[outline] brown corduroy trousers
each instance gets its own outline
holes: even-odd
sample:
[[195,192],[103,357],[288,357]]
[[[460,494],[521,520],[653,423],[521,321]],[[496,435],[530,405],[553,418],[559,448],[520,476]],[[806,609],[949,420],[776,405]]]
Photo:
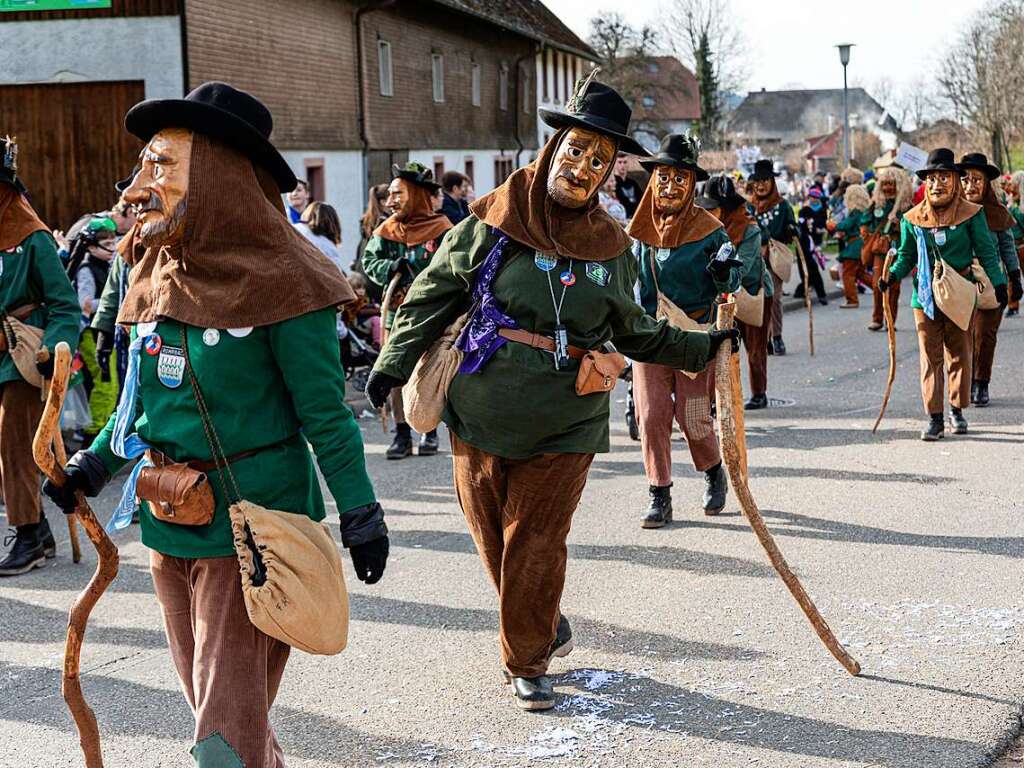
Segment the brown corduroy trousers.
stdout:
[[704,471],[721,462],[719,445],[710,411],[711,399],[714,395],[714,360],[693,380],[675,369],[655,364],[635,363],[633,373],[634,394],[637,419],[640,429],[642,450],[647,477],[650,485],[663,487],[671,484],[671,439],[673,416],[685,435],[694,467],[698,471]]
[[783,328],[783,281],[771,272],[771,276],[774,291],[770,308],[770,317],[769,332],[772,337],[781,337]]
[[873,288],[873,279],[859,259],[853,260],[841,260],[839,264],[845,301],[849,304],[859,305],[859,295],[857,291],[858,280]]
[[929,319],[922,310],[914,308],[914,313],[919,343],[922,398],[927,414],[943,413],[944,409],[944,384],[948,376],[949,401],[952,406],[963,409],[969,407],[972,367],[972,337],[969,331],[963,331],[936,307],[934,319]]
[[32,455],[32,442],[42,414],[43,406],[39,390],[21,379],[0,384],[0,473],[8,523],[15,527],[39,522],[41,513],[40,474]]
[[973,379],[986,382],[990,381],[991,377],[998,332],[1004,312],[1001,307],[992,309],[977,309],[972,320],[971,330],[973,338]]
[[[157,598],[161,606],[170,651],[184,693],[195,716],[194,755],[198,768],[237,768],[233,762],[221,762],[228,746],[238,757],[245,768],[284,768],[284,757],[269,720],[269,710],[277,694],[291,647],[259,631],[248,618],[241,588],[238,559],[234,556],[196,559],[173,558],[151,550],[151,571]],[[214,750],[209,742],[218,741],[216,734],[227,744]],[[205,761],[203,754],[214,755]]]
[[773,303],[773,299],[766,298],[763,303],[762,325],[759,327],[737,322],[746,350],[749,376],[752,395],[762,395],[767,393],[767,348]]
[[[878,324],[884,324],[885,320],[882,299],[883,295],[876,285],[877,280],[882,274],[884,263],[884,255],[875,255],[873,261],[873,276],[872,289],[873,297],[872,322]],[[889,288],[886,294],[891,304],[894,322],[898,315],[900,292],[900,282],[895,282]]]
[[452,432],[451,436],[456,494],[486,571],[498,592],[501,652],[503,664],[512,676],[533,677],[545,674],[556,634],[567,561],[566,542],[574,512],[578,505],[594,454],[544,454],[520,460],[504,459],[469,445]]

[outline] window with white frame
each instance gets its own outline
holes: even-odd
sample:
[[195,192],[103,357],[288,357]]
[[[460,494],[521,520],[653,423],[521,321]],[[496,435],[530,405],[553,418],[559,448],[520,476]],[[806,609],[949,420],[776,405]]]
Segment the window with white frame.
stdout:
[[499,73],[499,82],[498,86],[499,92],[499,106],[502,111],[508,110],[508,90],[509,72],[508,65],[503,63],[500,68]]
[[444,102],[445,98],[444,89],[444,58],[442,54],[436,53],[432,55],[432,71],[433,101],[439,103]]
[[471,66],[471,91],[472,105],[477,107],[481,106],[481,64],[473,62]]
[[393,96],[393,74],[391,48],[391,44],[383,40],[378,40],[378,55],[379,85],[380,95],[385,96]]

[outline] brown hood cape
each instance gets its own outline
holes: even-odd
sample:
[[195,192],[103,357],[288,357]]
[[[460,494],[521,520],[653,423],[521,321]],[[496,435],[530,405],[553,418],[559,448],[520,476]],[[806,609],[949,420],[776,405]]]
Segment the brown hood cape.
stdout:
[[0,250],[9,251],[20,244],[30,235],[37,231],[49,231],[31,206],[26,198],[13,187],[5,183],[0,183]]
[[752,203],[754,206],[756,214],[759,215],[769,210],[779,204],[785,201],[779,192],[774,178],[772,181],[772,191],[770,195],[763,199],[758,198],[752,195]]
[[220,329],[270,325],[320,309],[344,304],[354,298],[354,293],[336,266],[291,225],[284,215],[280,197],[266,172],[259,171],[246,156],[216,140],[194,133],[184,235],[181,246],[140,249],[134,228],[123,238],[119,251],[131,266],[130,285],[118,315],[117,323],[128,324],[171,318],[195,327]]
[[1006,231],[1015,225],[1015,220],[1006,207],[999,200],[996,195],[991,182],[987,182],[985,194],[980,205],[984,208],[986,220],[989,228],[992,232]]
[[904,214],[904,218],[913,225],[925,228],[932,228],[956,226],[968,220],[980,210],[982,206],[969,202],[963,195],[962,186],[957,178],[955,182],[954,198],[949,205],[939,211],[931,207],[927,194],[927,189],[923,200]]
[[699,241],[723,226],[721,222],[707,211],[693,204],[697,184],[692,185],[682,210],[678,215],[666,216],[658,211],[655,204],[656,184],[653,174],[644,193],[635,211],[627,231],[629,235],[639,241],[658,248],[675,248],[688,243]]
[[721,209],[721,221],[731,242],[734,246],[739,247],[745,236],[748,226],[755,223],[753,219],[749,214],[744,205],[740,205],[730,210]]
[[433,202],[429,193],[423,186],[407,181],[410,198],[408,213],[404,220],[398,220],[393,214],[384,220],[374,231],[374,235],[410,246],[414,246],[431,241],[447,232],[453,225],[446,216],[433,210]]
[[571,209],[556,204],[547,194],[547,180],[553,157],[567,129],[556,132],[543,148],[534,162],[513,172],[503,184],[470,205],[470,212],[481,221],[498,229],[512,239],[541,253],[586,261],[607,261],[618,257],[632,245],[629,237],[619,224],[601,207],[596,192],[583,208]]

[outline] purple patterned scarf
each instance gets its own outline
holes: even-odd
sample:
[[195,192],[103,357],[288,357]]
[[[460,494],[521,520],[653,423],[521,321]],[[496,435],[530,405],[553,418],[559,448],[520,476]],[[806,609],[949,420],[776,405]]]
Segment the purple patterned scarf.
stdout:
[[508,341],[497,334],[500,328],[516,329],[519,325],[501,310],[492,291],[492,286],[504,262],[504,251],[510,240],[508,236],[495,229],[499,238],[484,261],[479,271],[473,293],[474,307],[470,318],[463,329],[456,343],[457,348],[464,352],[464,358],[459,370],[460,375],[478,373],[500,347]]

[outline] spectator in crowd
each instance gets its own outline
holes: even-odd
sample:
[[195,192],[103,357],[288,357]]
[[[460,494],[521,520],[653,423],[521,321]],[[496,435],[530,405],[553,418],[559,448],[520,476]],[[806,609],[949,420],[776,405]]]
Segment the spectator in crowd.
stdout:
[[469,215],[468,203],[466,199],[466,194],[471,186],[469,178],[465,175],[456,171],[446,171],[442,177],[442,185],[443,203],[440,210],[454,225],[458,223]]
[[644,190],[637,181],[629,177],[627,173],[628,163],[627,155],[620,153],[617,157],[614,167],[615,195],[625,210],[627,220],[631,219],[638,205]]
[[[820,249],[825,235],[828,214],[825,203],[825,193],[813,185],[807,195],[806,204],[797,212],[799,239],[804,258],[797,261],[802,281],[807,269],[807,282],[816,293],[820,304],[824,305],[828,303],[824,284],[819,265]],[[794,291],[794,298],[804,298],[803,281]]]
[[[356,258],[352,265],[352,272],[365,275],[362,265],[362,257],[367,243],[373,235],[374,230],[387,218],[390,212],[384,207],[388,196],[388,184],[378,184],[370,187],[366,208],[360,220],[360,241],[357,247]],[[381,295],[374,295],[376,286],[370,282],[368,289],[374,300],[379,302]]]
[[295,189],[285,195],[287,203],[286,210],[292,224],[298,223],[301,219],[301,215],[311,201],[311,196],[309,186],[307,182],[299,179]]
[[341,224],[336,210],[328,204],[321,202],[311,202],[303,212],[300,221],[294,225],[299,232],[335,264],[342,273],[346,274],[339,246],[342,241]]
[[621,225],[625,226],[629,221],[625,208],[616,196],[616,191],[617,183],[614,177],[609,177],[599,191],[599,202],[602,208],[614,219]]

